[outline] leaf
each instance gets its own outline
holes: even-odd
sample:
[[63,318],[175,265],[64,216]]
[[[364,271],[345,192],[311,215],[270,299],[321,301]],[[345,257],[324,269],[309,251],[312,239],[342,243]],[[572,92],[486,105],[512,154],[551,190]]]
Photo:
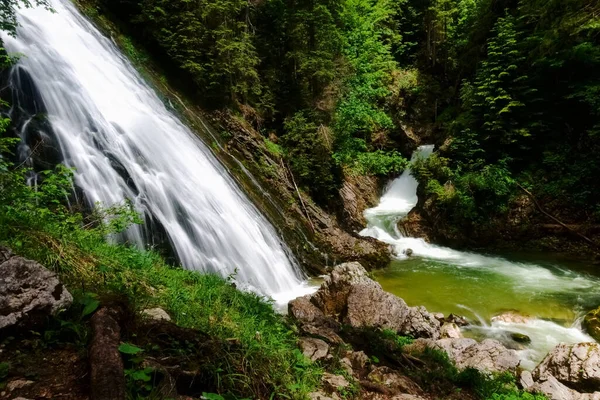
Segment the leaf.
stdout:
[[132,355],[137,354],[143,351],[143,349],[128,343],[122,343],[119,347],[118,349],[121,353],[126,354]]
[[100,302],[97,300],[92,298],[88,298],[82,303],[85,305],[83,310],[82,313],[82,317],[89,315],[95,311],[99,306]]
[[212,393],[202,393],[202,397],[208,400],[224,400],[224,397],[218,394]]

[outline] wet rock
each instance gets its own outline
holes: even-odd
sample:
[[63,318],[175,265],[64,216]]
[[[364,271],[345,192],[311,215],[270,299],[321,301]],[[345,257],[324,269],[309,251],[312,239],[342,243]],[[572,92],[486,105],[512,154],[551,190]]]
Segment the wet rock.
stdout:
[[321,310],[314,305],[311,301],[311,295],[301,297],[297,298],[289,302],[288,307],[288,314],[298,321],[306,322],[308,323],[317,321],[326,317]]
[[171,318],[168,313],[164,310],[160,308],[154,308],[150,309],[142,310],[142,314],[147,317],[153,320],[158,321],[171,321]]
[[335,375],[327,372],[323,374],[322,379],[323,387],[327,393],[334,393],[338,391],[346,388],[350,386],[350,384],[344,377],[340,375]]
[[531,343],[531,338],[527,335],[515,332],[510,332],[510,335],[511,339],[519,343],[523,343],[526,344]]
[[585,315],[583,322],[583,326],[587,333],[596,340],[600,342],[600,307],[596,309],[591,311]]
[[440,333],[441,333],[441,338],[462,338],[463,336],[461,332],[459,327],[454,323],[446,323],[442,325]]
[[532,317],[528,315],[524,314],[520,314],[519,312],[515,311],[508,311],[495,316],[491,318],[492,322],[500,322],[520,324],[524,324],[531,321]]
[[405,255],[408,257],[411,257],[414,253],[414,251],[412,249],[408,248],[404,250],[403,253]]
[[[356,328],[364,327],[390,329],[404,335],[418,337],[439,338],[440,323],[424,307],[408,307],[404,300],[384,291],[378,283],[369,278],[366,271],[359,263],[354,262],[336,266],[316,293],[308,298],[325,316],[336,318],[341,322]],[[299,300],[299,304],[303,304],[302,309],[311,310],[299,313],[295,309],[301,308],[297,304],[290,305],[290,314],[299,315],[304,318],[313,318],[317,311],[309,307],[305,299]]]
[[483,372],[515,372],[520,362],[516,351],[508,349],[496,340],[491,339],[487,339],[479,343],[473,339],[467,338],[452,339],[451,338],[436,340],[422,339],[415,341],[411,346],[405,346],[405,351],[414,352],[421,352],[426,347],[432,348],[446,352],[451,360],[455,363],[456,367],[461,370],[468,368],[472,368],[477,369]]
[[583,392],[590,392],[600,391],[600,346],[596,343],[580,343],[575,345],[560,344],[554,348],[536,368],[532,373],[534,380],[538,381],[548,379],[548,377],[553,377],[561,383],[573,389]]
[[9,327],[30,329],[43,323],[48,316],[57,314],[60,310],[67,309],[72,303],[73,299],[71,295],[58,279],[56,275],[38,263],[24,258],[12,255],[9,250],[3,248],[0,252],[0,308],[0,330]]
[[469,321],[464,317],[453,314],[450,314],[445,320],[445,322],[449,323],[453,323],[460,327],[462,327],[470,325]]
[[314,338],[301,338],[299,341],[299,346],[302,351],[304,355],[312,361],[315,361],[323,359],[328,355],[329,351],[329,345],[324,341],[320,339]]
[[382,385],[391,391],[391,394],[421,394],[423,391],[416,383],[409,378],[388,367],[383,366],[374,368],[366,378],[370,381]]

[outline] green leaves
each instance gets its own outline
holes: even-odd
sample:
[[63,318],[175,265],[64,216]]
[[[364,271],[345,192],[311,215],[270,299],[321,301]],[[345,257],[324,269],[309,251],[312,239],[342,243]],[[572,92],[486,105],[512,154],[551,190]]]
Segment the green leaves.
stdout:
[[140,353],[144,350],[140,348],[129,343],[122,343],[118,348],[119,352],[129,355],[135,355]]

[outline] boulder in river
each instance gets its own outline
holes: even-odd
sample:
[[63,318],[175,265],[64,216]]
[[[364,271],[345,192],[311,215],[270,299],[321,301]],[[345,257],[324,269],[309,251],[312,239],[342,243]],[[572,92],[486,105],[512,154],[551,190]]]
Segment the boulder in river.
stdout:
[[38,263],[34,261],[13,255],[9,250],[2,248],[0,252],[0,330],[6,328],[18,328],[31,329],[44,322],[47,317],[69,307],[72,303],[73,299],[71,295],[60,281],[56,275]]
[[507,323],[524,324],[529,322],[532,318],[531,316],[517,312],[519,311],[508,311],[492,317],[492,322],[502,322]]
[[402,335],[407,335],[417,338],[421,337],[437,339],[440,334],[440,322],[423,307],[410,307],[400,298],[384,291],[380,285],[369,277],[367,272],[357,261],[336,266],[326,278],[324,283],[315,294],[293,300],[289,305],[290,314],[300,322],[306,324],[320,325],[328,319],[332,319],[339,323],[347,324],[354,328],[379,328],[392,330]]
[[535,369],[532,374],[535,381],[546,380],[551,376],[566,386],[577,391],[590,393],[600,391],[600,345],[596,343],[581,343],[577,344],[558,344]]

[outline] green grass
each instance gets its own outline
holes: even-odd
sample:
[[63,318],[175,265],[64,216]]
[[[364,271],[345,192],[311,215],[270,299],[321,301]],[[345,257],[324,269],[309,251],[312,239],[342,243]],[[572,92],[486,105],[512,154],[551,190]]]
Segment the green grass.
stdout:
[[[321,372],[317,366],[306,361],[296,346],[297,337],[268,301],[254,294],[239,291],[226,279],[170,266],[156,253],[107,242],[106,237],[108,233],[121,231],[137,219],[128,205],[98,210],[91,216],[70,213],[61,202],[70,189],[71,172],[63,168],[45,174],[45,181],[34,190],[25,185],[23,171],[14,171],[8,162],[0,160],[0,244],[10,247],[17,254],[35,260],[59,274],[60,278],[76,297],[76,303],[84,310],[94,309],[94,297],[90,298],[90,292],[96,294],[98,299],[119,297],[126,299],[130,308],[137,310],[158,306],[166,310],[177,324],[183,327],[197,329],[222,340],[234,340],[240,347],[224,360],[215,360],[220,366],[215,377],[219,391],[241,397],[266,398],[270,396],[293,398],[301,398],[318,384]],[[6,151],[10,146],[0,139],[0,151]]]

